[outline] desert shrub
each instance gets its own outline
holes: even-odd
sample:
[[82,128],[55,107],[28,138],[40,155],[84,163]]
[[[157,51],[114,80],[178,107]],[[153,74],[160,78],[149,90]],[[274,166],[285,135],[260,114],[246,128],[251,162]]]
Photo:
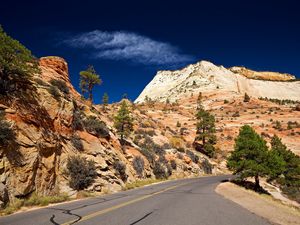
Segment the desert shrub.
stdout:
[[181,128],[180,129],[180,135],[184,135],[185,131],[187,131],[187,128],[183,127]]
[[163,167],[162,163],[158,162],[155,162],[153,170],[154,176],[155,174],[156,179],[162,179],[167,178],[166,170],[164,166]]
[[170,164],[166,164],[166,171],[167,169],[166,173],[167,177],[171,176],[172,174],[172,170],[173,172],[172,166]]
[[94,161],[88,160],[84,158],[77,156],[72,156],[68,158],[67,165],[67,175],[68,173],[70,179],[69,182],[69,186],[75,190],[83,190],[91,185],[96,177],[97,176],[96,169]]
[[176,170],[177,169],[177,165],[175,160],[171,160],[170,163],[171,166],[173,170]]
[[186,153],[191,159],[194,163],[198,163],[199,159],[199,155],[198,157],[196,154],[193,154],[195,153],[189,150],[187,150]]
[[51,79],[50,82],[51,85],[56,87],[62,92],[65,94],[69,94],[69,89],[64,81],[56,79]]
[[231,116],[234,117],[240,117],[240,115],[238,111],[237,111]]
[[155,161],[155,154],[151,151],[145,148],[141,148],[140,151],[146,158],[148,160],[151,165],[153,165]]
[[162,146],[163,149],[170,149],[171,147],[172,146],[168,143],[164,143]]
[[115,161],[113,165],[114,169],[115,169],[122,180],[125,181],[127,180],[126,168],[126,164],[118,160],[119,161]]
[[291,186],[282,186],[281,188],[282,192],[286,195],[291,199],[298,202],[299,204],[300,202],[300,189],[299,187]]
[[38,84],[42,86],[48,86],[48,84],[46,82],[39,78],[35,78],[34,81]]
[[134,156],[133,163],[133,167],[137,173],[139,177],[142,177],[143,176],[144,166],[144,161],[142,157],[140,156],[136,156],[135,158]]
[[184,145],[183,141],[180,137],[172,136],[174,137],[170,138],[170,145],[174,148],[178,149],[183,147]]
[[72,128],[75,130],[82,130],[83,128],[83,116],[81,111],[77,109],[76,110],[75,109],[73,113]]
[[179,159],[183,160],[181,159],[183,159],[183,154],[181,153],[177,153],[178,160]]
[[211,163],[206,159],[204,159],[201,164],[202,168],[204,172],[204,173],[208,174],[212,174],[212,169],[213,167]]
[[60,97],[59,89],[55,86],[51,86],[47,89],[50,94],[58,101]]
[[279,130],[282,128],[280,121],[276,120],[278,121],[275,121],[275,126],[274,124],[273,128]]
[[5,148],[12,143],[15,143],[16,139],[16,134],[12,127],[12,125],[4,119],[4,114],[1,110],[0,112],[0,148]]
[[224,102],[224,104],[228,104],[229,102],[229,101],[225,99]]
[[74,134],[76,135],[72,135],[70,140],[71,140],[72,145],[79,151],[83,151],[84,149],[81,139],[78,135]]
[[244,101],[245,102],[249,102],[250,100],[250,96],[246,93],[245,93],[243,102]]
[[103,122],[99,120],[94,116],[89,116],[89,117],[84,120],[83,119],[83,124],[86,130],[90,133],[97,135],[99,137],[101,137],[106,138],[110,136],[109,131],[104,122]]
[[141,129],[137,129],[135,132],[135,134],[145,135],[143,136],[148,135],[151,137],[152,137],[156,134],[154,130],[149,130]]
[[181,124],[178,120],[176,126],[177,127],[181,127]]
[[156,144],[155,143],[152,147],[153,150],[155,154],[156,154],[160,156],[164,156],[165,154],[165,149],[161,148],[163,147]]

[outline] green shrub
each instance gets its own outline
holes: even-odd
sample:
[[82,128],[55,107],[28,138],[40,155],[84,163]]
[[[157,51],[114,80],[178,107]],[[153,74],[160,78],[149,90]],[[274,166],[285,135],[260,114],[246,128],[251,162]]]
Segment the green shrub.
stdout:
[[4,114],[1,110],[0,112],[0,148],[5,148],[11,144],[16,142],[16,134],[14,130],[12,129],[12,125],[4,119]]
[[225,99],[224,102],[224,104],[228,104],[229,102],[229,101]]
[[42,86],[48,86],[48,84],[46,82],[39,78],[35,78],[34,81],[38,84]]
[[204,159],[201,164],[202,166],[202,170],[203,168],[204,173],[208,174],[212,174],[212,169],[213,167],[211,163],[206,159]]
[[135,158],[134,156],[133,163],[133,167],[137,173],[139,177],[142,177],[143,176],[144,166],[144,161],[142,157],[140,156],[136,156]]
[[83,128],[83,116],[80,110],[75,110],[73,113],[72,128],[75,130],[82,130]]
[[145,148],[141,148],[140,151],[147,159],[151,165],[153,165],[155,161],[155,154],[151,151]]
[[67,165],[67,175],[68,173],[70,179],[69,182],[70,187],[74,189],[75,190],[83,190],[91,185],[96,177],[97,176],[96,169],[94,161],[88,160],[84,158],[77,156],[72,156],[68,158]]
[[56,79],[51,79],[50,82],[51,85],[56,87],[62,92],[65,94],[69,94],[69,89],[64,81]]
[[177,169],[177,165],[175,160],[171,160],[170,163],[171,166],[173,170],[176,170]]
[[99,137],[107,138],[110,137],[109,131],[104,122],[103,122],[99,120],[94,116],[90,116],[84,120],[83,121],[84,126],[85,128],[88,132],[98,136]]
[[123,181],[126,181],[128,176],[127,177],[126,170],[126,164],[118,160],[119,161],[115,161],[113,165],[114,168],[117,172],[120,177]]
[[164,179],[168,177],[166,171],[165,167],[161,164],[163,163],[158,162],[155,162],[153,170],[154,176],[155,174],[156,179]]
[[193,154],[195,153],[189,150],[187,150],[186,153],[191,159],[194,163],[198,163],[199,161],[199,156],[198,156],[195,154]]
[[59,101],[59,99],[61,95],[60,96],[59,89],[55,86],[51,86],[47,89],[50,94],[58,101]]
[[76,135],[72,135],[70,140],[71,140],[72,145],[79,151],[83,151],[84,149],[84,147],[82,143],[81,139],[78,135],[74,134]]

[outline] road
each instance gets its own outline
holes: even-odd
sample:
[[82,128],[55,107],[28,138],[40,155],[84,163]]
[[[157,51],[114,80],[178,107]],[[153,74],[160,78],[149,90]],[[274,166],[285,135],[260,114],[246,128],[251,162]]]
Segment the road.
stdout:
[[0,218],[0,225],[70,225],[68,224],[85,225],[271,225],[268,221],[253,214],[247,210],[215,193],[214,189],[220,182],[229,176],[214,176],[212,177],[207,177],[187,179],[165,182],[136,189],[103,196],[60,204],[3,217]]

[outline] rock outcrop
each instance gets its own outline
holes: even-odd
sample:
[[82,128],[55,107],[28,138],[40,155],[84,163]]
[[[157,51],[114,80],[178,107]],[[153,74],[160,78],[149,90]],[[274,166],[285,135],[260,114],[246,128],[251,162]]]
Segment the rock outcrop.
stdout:
[[[132,182],[139,179],[154,177],[152,166],[141,152],[140,147],[133,143],[130,136],[126,145],[122,147],[113,127],[112,117],[118,108],[118,104],[111,105],[105,112],[102,107],[93,105],[81,98],[70,82],[67,63],[60,57],[42,57],[40,61],[41,74],[35,74],[33,78],[33,91],[28,95],[24,95],[17,98],[8,96],[0,99],[0,110],[5,112],[5,119],[11,123],[16,135],[16,142],[4,149],[0,149],[0,206],[6,205],[8,199],[25,198],[34,192],[40,195],[49,195],[63,193],[71,194],[77,193],[69,187],[69,180],[66,171],[66,165],[69,157],[75,155],[94,161],[97,174],[95,181],[87,190],[100,193],[109,191],[114,192],[122,189],[126,182]],[[178,167],[173,173],[181,173],[187,176],[204,173],[200,163],[187,163],[183,160],[177,159]],[[88,118],[103,122],[106,135],[102,136],[84,127],[78,128],[78,124],[82,125]],[[145,165],[143,176],[138,176],[132,164],[135,156],[144,157]],[[53,80],[63,81],[68,88],[69,92],[58,91],[52,94]],[[117,161],[126,164],[126,180],[124,180],[114,166]],[[73,142],[74,136],[82,145],[82,149],[77,149]],[[176,158],[176,153],[171,155]]]
[[[195,64],[190,65],[180,70],[172,71],[159,71],[152,80],[145,88],[135,101],[137,103],[145,101],[146,96],[150,99],[163,102],[167,99],[174,101],[191,96],[193,94],[197,94],[200,92],[223,91],[230,92],[243,95],[244,93],[248,93],[248,95],[256,97],[264,97],[278,99],[283,99],[300,100],[300,81],[292,81],[286,82],[272,81],[249,79],[246,74],[253,74],[248,70],[242,69],[227,69],[222,66],[218,66],[206,61],[202,61]],[[284,74],[280,75],[277,73],[265,72],[261,73],[257,72],[253,72],[254,76],[258,78],[260,74],[270,80],[275,79],[275,75],[283,77],[282,80],[290,80],[294,77]]]
[[296,79],[296,77],[290,74],[284,73],[273,72],[265,71],[255,71],[248,69],[244,67],[240,67],[235,66],[228,69],[233,72],[244,76],[250,79],[264,80],[277,81],[292,81]]

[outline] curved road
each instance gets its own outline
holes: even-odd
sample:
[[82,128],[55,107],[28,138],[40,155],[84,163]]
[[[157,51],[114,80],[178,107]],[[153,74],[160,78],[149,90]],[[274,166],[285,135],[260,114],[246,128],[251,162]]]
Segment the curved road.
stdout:
[[0,218],[0,225],[67,225],[71,224],[82,225],[165,225],[271,225],[268,221],[253,214],[247,210],[215,193],[214,188],[222,181],[230,176],[214,176],[212,177],[207,177],[169,181],[141,188],[98,197],[92,198],[60,204],[44,208],[16,214]]

